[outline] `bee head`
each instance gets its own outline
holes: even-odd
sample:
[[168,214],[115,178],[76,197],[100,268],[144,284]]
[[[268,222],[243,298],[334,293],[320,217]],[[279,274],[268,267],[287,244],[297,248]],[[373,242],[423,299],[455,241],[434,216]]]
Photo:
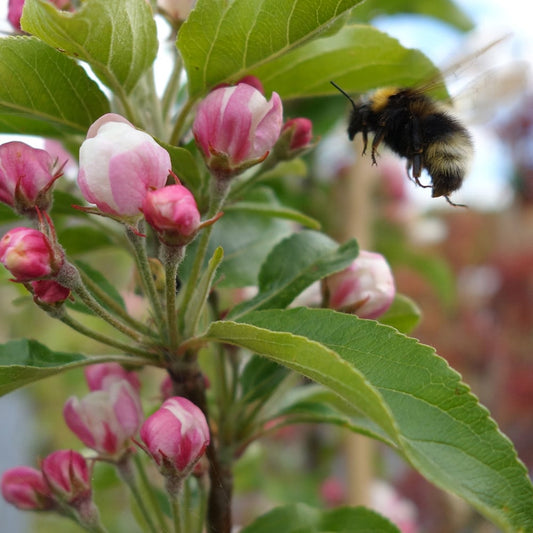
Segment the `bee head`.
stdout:
[[342,89],[335,83],[331,81],[330,83],[349,100],[353,108],[350,117],[348,132],[350,140],[353,140],[356,134],[366,129],[366,118],[369,110],[369,106],[367,101],[360,100],[356,102]]

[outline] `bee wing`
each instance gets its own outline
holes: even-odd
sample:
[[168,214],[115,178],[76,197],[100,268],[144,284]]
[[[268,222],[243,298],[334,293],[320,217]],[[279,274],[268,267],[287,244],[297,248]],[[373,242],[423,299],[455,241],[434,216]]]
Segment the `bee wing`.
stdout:
[[[424,93],[432,93],[437,98],[445,92],[447,80],[453,82],[454,79],[460,79],[465,76],[466,71],[473,66],[480,57],[485,55],[490,50],[504,42],[510,38],[512,34],[506,34],[490,42],[480,48],[476,48],[473,52],[463,55],[459,58],[441,68],[440,73],[418,86],[414,88],[417,92]],[[443,99],[451,104],[452,98],[449,96]]]
[[518,100],[527,92],[530,76],[530,65],[525,61],[515,61],[506,65],[489,70],[468,83],[454,99],[454,107],[466,121],[472,124],[478,124],[486,122],[497,113],[497,111]]

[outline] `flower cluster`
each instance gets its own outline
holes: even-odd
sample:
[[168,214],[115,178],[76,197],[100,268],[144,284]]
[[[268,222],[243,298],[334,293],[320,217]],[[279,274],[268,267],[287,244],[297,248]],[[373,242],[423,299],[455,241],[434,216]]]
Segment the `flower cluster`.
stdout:
[[[82,400],[74,397],[67,400],[63,413],[66,424],[83,443],[97,453],[96,459],[112,462],[122,471],[128,469],[128,462],[135,449],[132,445],[139,432],[147,453],[151,456],[167,480],[168,487],[176,487],[188,476],[204,453],[210,439],[207,421],[201,410],[186,398],[172,397],[165,401],[161,407],[144,421],[139,393],[140,383],[137,373],[126,370],[117,363],[101,363],[86,367],[85,375],[90,391]],[[88,461],[78,452],[71,450],[58,450],[50,454],[41,462],[40,469],[23,466],[10,469],[3,474],[0,485],[4,499],[20,509],[31,510],[52,510],[73,518],[86,527],[93,526],[98,523],[98,512],[92,500],[91,474],[94,460]]]

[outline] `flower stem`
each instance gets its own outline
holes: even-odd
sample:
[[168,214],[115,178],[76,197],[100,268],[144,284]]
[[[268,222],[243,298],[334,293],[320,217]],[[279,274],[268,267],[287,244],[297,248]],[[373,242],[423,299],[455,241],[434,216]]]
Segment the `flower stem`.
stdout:
[[167,325],[167,329],[169,333],[169,344],[171,352],[174,353],[179,344],[178,335],[176,309],[176,279],[178,267],[184,256],[184,247],[165,246],[163,243],[160,256],[165,268],[166,307]]
[[108,312],[94,297],[89,291],[85,285],[77,268],[70,263],[65,262],[57,276],[56,280],[62,285],[68,288],[78,296],[82,302],[98,316],[122,333],[136,341],[137,343],[142,344],[144,339],[138,332],[122,322]]
[[181,109],[179,114],[177,118],[172,132],[170,138],[170,144],[174,145],[178,145],[180,140],[185,123],[189,112],[195,103],[196,98],[187,100]]
[[145,521],[151,533],[158,533],[158,530],[155,525],[151,515],[148,511],[138,487],[136,483],[134,474],[131,468],[131,459],[128,457],[119,462],[117,466],[120,477],[126,483],[130,490]]
[[134,460],[140,480],[145,492],[148,496],[151,506],[154,511],[159,528],[160,533],[166,533],[168,529],[161,507],[158,502],[154,491],[151,486],[145,471],[144,466],[138,454],[135,453]]
[[89,277],[82,270],[81,272],[82,278],[85,284],[94,295],[123,320],[138,331],[148,336],[155,337],[155,332],[143,323],[135,319],[115,300]]
[[139,355],[145,357],[153,357],[153,355],[146,350],[126,344],[91,329],[87,327],[73,318],[65,312],[62,316],[59,317],[59,320],[81,334],[92,339],[107,345],[118,349],[126,353]]
[[157,324],[159,324],[160,332],[165,339],[166,337],[166,331],[163,308],[157,291],[149,263],[145,245],[145,238],[135,233],[129,226],[126,231],[127,236],[134,250],[140,277],[142,281],[145,292],[151,303]]
[[[182,301],[181,314],[179,318],[180,332],[184,330],[184,317],[196,286],[200,277],[213,227],[213,225],[209,225],[202,230],[193,265],[187,282],[184,289],[184,293]],[[224,203],[230,188],[230,182],[227,180],[218,180],[213,177],[212,184],[212,189],[210,201],[210,206],[206,218],[209,219],[214,217],[220,210]]]
[[174,528],[174,533],[187,533],[183,526],[183,515],[180,503],[181,496],[180,494],[176,494],[170,497],[173,518]]

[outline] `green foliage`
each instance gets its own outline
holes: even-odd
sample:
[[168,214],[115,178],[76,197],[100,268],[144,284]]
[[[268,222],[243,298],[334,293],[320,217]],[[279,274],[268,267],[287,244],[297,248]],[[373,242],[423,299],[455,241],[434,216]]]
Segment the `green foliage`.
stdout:
[[[337,90],[329,82],[334,81],[349,93],[362,93],[379,87],[392,85],[405,86],[417,85],[436,76],[438,71],[425,55],[417,50],[406,49],[395,39],[369,26],[355,25],[347,26],[333,36],[312,41],[252,70],[251,73],[261,79],[267,91],[275,90],[283,99],[288,99],[338,94]],[[442,96],[446,95],[444,87]]]
[[55,352],[34,340],[22,339],[11,341],[0,346],[0,396],[35,381],[87,364],[88,358],[80,354],[60,352]]
[[[264,262],[259,273],[258,282],[259,293],[252,299],[236,307],[229,317],[239,316],[252,310],[272,308],[283,308],[290,304],[302,291],[314,282],[328,275],[339,271],[348,266],[354,260],[358,253],[358,247],[356,241],[352,240],[340,246],[334,241],[323,234],[310,231],[306,231],[292,235],[275,246]],[[286,259],[291,256],[290,262]]]
[[35,35],[51,46],[63,51],[70,56],[87,62],[103,82],[115,91],[131,92],[144,72],[149,68],[155,59],[158,47],[155,23],[148,3],[143,0],[116,0],[111,3],[105,0],[91,0],[83,3],[80,9],[74,14],[57,10],[52,4],[44,0],[28,0],[25,4],[21,24],[24,30]]
[[447,0],[436,0],[429,2],[422,0],[368,0],[355,8],[352,13],[352,17],[359,22],[370,22],[373,17],[388,14],[410,13],[429,16],[451,25],[462,31],[467,31],[473,29],[473,22],[453,1]]
[[[146,259],[160,252],[152,231],[141,239],[142,228],[127,228],[141,280],[135,288],[151,306],[146,323],[129,316],[119,288],[108,281],[106,269],[76,262],[90,296],[79,290],[76,303],[45,311],[64,320],[71,308],[105,318],[129,343],[78,327],[81,332],[127,355],[108,355],[97,360],[162,366],[178,374],[195,371],[183,390],[198,381],[198,347],[214,342],[221,346],[208,363],[216,380],[211,391],[220,457],[226,462],[258,435],[292,423],[330,423],[387,443],[434,484],[465,499],[505,531],[533,531],[533,488],[514,449],[457,374],[432,349],[407,336],[420,321],[420,309],[406,296],[398,295],[380,323],[322,309],[286,309],[308,286],[350,265],[360,251],[354,239],[340,245],[320,231],[320,224],[306,213],[307,191],[300,187],[312,158],[297,159],[276,165],[274,155],[235,179],[224,203],[220,199],[189,132],[196,101],[217,84],[237,81],[247,74],[259,77],[268,94],[275,90],[294,110],[307,109],[323,116],[321,132],[326,133],[348,106],[329,81],[353,95],[386,85],[412,86],[439,76],[438,70],[421,52],[404,48],[398,41],[364,23],[379,13],[415,12],[432,16],[465,30],[471,26],[466,16],[448,0],[430,2],[335,0],[199,0],[187,20],[178,27],[175,63],[161,102],[155,93],[152,66],[159,48],[151,6],[144,0],[85,0],[75,12],[61,12],[45,0],[26,0],[21,26],[31,35],[0,39],[0,131],[59,138],[75,151],[90,125],[103,114],[117,111],[153,135],[170,154],[172,169],[197,198],[205,220],[221,210],[225,215],[188,246],[176,280],[170,266]],[[363,507],[321,511],[301,504],[276,508],[243,529],[245,533],[280,531],[290,533],[363,531],[398,532],[388,521]],[[54,374],[93,363],[95,359],[78,353],[56,352],[33,340],[18,340],[0,346],[0,395]],[[71,207],[82,202],[67,185],[57,184],[52,214],[59,242],[69,257],[119,245],[126,240],[110,224],[92,223],[92,216]],[[449,306],[454,280],[443,261],[408,250],[399,232],[387,228],[378,234],[378,246],[394,265],[406,264],[422,273]],[[256,285],[257,295],[221,313],[216,295],[219,288],[238,289]],[[0,222],[7,225],[20,220],[10,209],[0,205]],[[287,191],[292,186],[301,200],[297,209],[286,205]],[[79,64],[80,60],[92,69],[106,93]],[[291,370],[317,383],[295,379]],[[442,87],[436,96],[447,96]]]
[[279,531],[285,533],[322,533],[326,532],[337,533],[399,533],[398,529],[385,518],[370,510],[362,507],[350,508],[346,507],[327,511],[319,510],[303,504],[295,504],[276,508],[260,517],[252,524],[243,529],[241,533],[270,533],[274,531]]
[[331,311],[299,308],[292,310],[257,311],[243,317],[240,322],[213,322],[204,336],[206,340],[235,344],[250,349],[327,386],[381,427],[406,459],[435,484],[462,497],[505,530],[526,531],[533,526],[533,490],[525,468],[517,459],[515,450],[457,374],[431,348],[399,334],[392,328]]
[[320,33],[361,0],[297,0],[293,2],[287,2],[283,0],[236,0],[228,3],[215,0],[205,0],[197,5],[179,32],[178,47],[183,56],[189,79],[190,96],[196,97],[221,82],[238,80],[250,72],[254,67],[283,55]]
[[64,54],[33,37],[13,37],[0,39],[0,76],[2,80],[0,87],[0,131],[4,133],[19,133],[54,137],[62,134],[85,133],[92,122],[109,110],[108,101],[95,82],[88,77],[84,69]]

